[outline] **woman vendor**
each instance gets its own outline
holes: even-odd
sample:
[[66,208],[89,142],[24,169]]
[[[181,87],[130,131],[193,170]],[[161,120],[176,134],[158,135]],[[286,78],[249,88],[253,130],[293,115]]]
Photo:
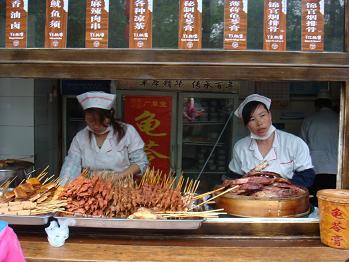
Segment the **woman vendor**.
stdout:
[[233,158],[229,164],[229,168],[234,174],[243,175],[254,169],[258,165],[264,161],[268,164],[264,170],[277,173],[283,177],[289,179],[292,183],[306,187],[310,187],[313,183],[315,175],[308,147],[302,139],[292,134],[276,129],[272,124],[272,117],[270,109],[271,103],[271,99],[257,94],[252,94],[247,97],[239,106],[234,113],[238,117],[243,120],[251,135],[241,139],[234,145],[233,154]]
[[87,168],[91,170],[111,170],[116,171],[118,176],[125,176],[130,174],[137,175],[142,175],[148,164],[147,156],[144,151],[144,143],[136,130],[132,125],[120,122],[115,120],[113,106],[115,99],[115,95],[102,92],[89,92],[76,96],[84,111],[84,118],[86,123],[86,127],[77,133],[73,139],[67,156],[66,157],[60,174],[61,184],[62,186],[79,175],[82,168]]

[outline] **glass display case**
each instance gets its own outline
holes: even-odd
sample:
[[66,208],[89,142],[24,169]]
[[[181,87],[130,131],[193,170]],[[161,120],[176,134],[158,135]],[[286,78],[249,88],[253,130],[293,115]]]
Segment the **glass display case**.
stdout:
[[221,176],[228,172],[228,166],[231,156],[234,130],[232,111],[235,107],[237,96],[233,94],[206,94],[182,93],[179,97],[179,127],[178,138],[180,142],[178,149],[178,172],[183,172],[184,177],[189,177],[195,179],[200,175],[200,184],[199,191],[209,191],[216,185],[221,183]]

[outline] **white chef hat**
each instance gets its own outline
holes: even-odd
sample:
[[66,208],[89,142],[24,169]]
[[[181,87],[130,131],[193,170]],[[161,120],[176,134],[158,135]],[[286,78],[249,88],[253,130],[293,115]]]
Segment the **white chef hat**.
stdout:
[[77,98],[79,102],[83,109],[84,110],[85,110],[89,108],[98,108],[110,110],[112,107],[114,103],[116,97],[114,94],[110,94],[103,92],[94,91],[92,92],[88,92],[78,95]]
[[248,96],[244,99],[244,100],[235,111],[234,113],[237,117],[242,118],[242,112],[247,103],[251,102],[252,101],[257,101],[263,103],[269,111],[271,104],[271,99],[268,98],[264,96],[262,96],[258,94],[253,94]]

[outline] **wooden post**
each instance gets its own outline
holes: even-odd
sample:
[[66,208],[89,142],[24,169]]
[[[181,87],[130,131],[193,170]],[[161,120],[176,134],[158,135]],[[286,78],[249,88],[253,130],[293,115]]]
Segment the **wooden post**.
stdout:
[[341,132],[340,135],[340,144],[339,151],[341,155],[341,164],[339,170],[340,177],[337,182],[337,188],[349,189],[349,81],[346,81],[342,90],[341,107],[341,115],[340,120],[341,118],[340,127]]
[[345,0],[344,6],[345,10],[344,9],[345,29],[345,35],[344,39],[345,43],[345,52],[349,52],[349,0]]

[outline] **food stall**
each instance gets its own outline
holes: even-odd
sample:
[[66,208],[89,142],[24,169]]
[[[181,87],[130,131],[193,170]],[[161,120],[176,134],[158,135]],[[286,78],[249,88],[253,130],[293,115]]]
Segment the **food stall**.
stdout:
[[[300,81],[305,82],[325,82],[339,87],[340,93],[339,175],[337,180],[338,188],[349,188],[349,147],[348,143],[349,67],[348,43],[349,29],[349,4],[346,0],[342,6],[343,13],[343,48],[339,50],[329,50],[310,52],[297,49],[274,51],[260,48],[260,42],[251,40],[248,50],[210,49],[209,35],[206,34],[206,47],[194,49],[174,48],[165,44],[146,49],[136,48],[127,48],[127,42],[118,39],[117,35],[125,35],[119,27],[109,38],[116,40],[106,48],[83,48],[81,41],[72,40],[74,35],[81,35],[80,27],[74,28],[79,16],[68,19],[70,27],[68,48],[43,48],[42,37],[38,36],[29,39],[28,48],[0,48],[0,79],[32,79],[40,88],[54,90],[46,99],[62,105],[61,95],[55,100],[56,93],[63,80],[100,80],[131,81],[185,80],[200,81],[248,81],[264,83]],[[49,216],[40,217],[29,225],[30,217],[19,217],[13,227],[18,236],[25,255],[28,261],[53,260],[85,261],[150,260],[177,260],[202,259],[224,261],[230,260],[247,261],[258,258],[264,262],[273,258],[281,258],[286,261],[305,261],[310,257],[320,261],[343,261],[349,257],[349,251],[327,247],[320,242],[319,220],[315,218],[241,218],[225,216],[193,221],[172,221],[164,225],[156,222],[142,223],[135,221],[119,221],[110,228],[100,221],[101,226],[88,226],[70,227],[70,235],[63,247],[56,248],[49,245],[44,229],[49,221],[56,217]],[[196,88],[190,85],[182,87],[170,87],[176,92],[207,93],[206,87]],[[42,13],[32,16],[29,26],[40,32],[44,31],[40,24],[44,20]],[[145,84],[144,88],[132,86],[126,91],[160,92],[158,87],[150,87]],[[62,161],[63,144],[53,151],[57,159],[55,172],[59,169],[59,165]],[[44,137],[44,132],[37,130],[38,145],[46,144],[40,138]],[[5,15],[5,1],[0,1],[0,13]],[[63,140],[63,134],[59,131],[54,134],[58,140]],[[249,88],[245,85],[240,85],[239,89],[242,93]],[[155,42],[164,41],[159,35],[154,35]],[[36,4],[35,8],[43,12],[42,4]],[[173,134],[177,135],[178,129],[173,126]],[[163,21],[158,16],[157,27]],[[42,168],[46,163],[34,163]],[[6,90],[8,96],[13,95],[12,91]],[[55,113],[62,118],[60,109]],[[62,126],[56,125],[58,131],[62,130]],[[111,12],[118,7],[112,6]],[[204,28],[210,27],[204,24]]]

